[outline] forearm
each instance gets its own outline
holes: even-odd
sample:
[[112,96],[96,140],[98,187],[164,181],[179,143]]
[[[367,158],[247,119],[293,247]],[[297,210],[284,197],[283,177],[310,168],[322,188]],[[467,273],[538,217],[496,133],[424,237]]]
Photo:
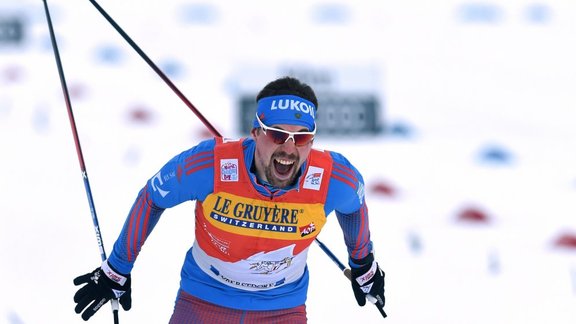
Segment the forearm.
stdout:
[[362,207],[357,211],[353,213],[347,214],[336,212],[338,220],[343,232],[345,242],[349,256],[353,259],[361,259],[367,256],[372,250],[372,243],[370,239],[370,234],[367,210],[366,206],[362,204]]
[[155,206],[151,200],[146,185],[138,195],[131,209],[120,234],[114,245],[113,249],[108,261],[112,266],[120,272],[126,274],[130,273],[137,257],[143,245],[159,219],[164,209]]

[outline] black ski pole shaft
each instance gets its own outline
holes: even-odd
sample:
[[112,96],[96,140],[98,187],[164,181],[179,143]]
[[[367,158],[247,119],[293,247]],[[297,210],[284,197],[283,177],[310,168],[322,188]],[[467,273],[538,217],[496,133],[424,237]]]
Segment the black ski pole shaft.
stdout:
[[[106,260],[106,255],[100,230],[94,202],[92,195],[88,176],[78,135],[77,129],[74,117],[69,94],[65,78],[62,64],[58,48],[51,18],[46,0],[43,0],[45,12],[49,29],[51,41],[57,66],[64,98],[66,105],[71,128],[74,140],[79,163],[86,193],[89,205],[99,250],[102,262]],[[111,303],[115,324],[119,324],[118,313],[118,299],[113,299]]]
[[130,45],[140,56],[159,76],[176,94],[187,106],[201,121],[209,130],[214,136],[222,137],[218,131],[200,112],[186,97],[162,71],[146,54],[114,20],[95,0],[89,0],[94,6],[115,29]]

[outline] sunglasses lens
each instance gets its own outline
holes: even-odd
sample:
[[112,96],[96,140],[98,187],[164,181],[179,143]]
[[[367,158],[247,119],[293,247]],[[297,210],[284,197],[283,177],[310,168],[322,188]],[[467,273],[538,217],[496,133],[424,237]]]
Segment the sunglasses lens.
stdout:
[[273,129],[268,129],[266,133],[267,133],[269,137],[273,140],[273,142],[277,144],[281,144],[285,143],[288,138],[289,138],[289,134],[283,132],[277,131]]
[[295,145],[298,146],[302,146],[308,144],[312,139],[313,141],[314,135],[312,134],[296,134],[294,135]]

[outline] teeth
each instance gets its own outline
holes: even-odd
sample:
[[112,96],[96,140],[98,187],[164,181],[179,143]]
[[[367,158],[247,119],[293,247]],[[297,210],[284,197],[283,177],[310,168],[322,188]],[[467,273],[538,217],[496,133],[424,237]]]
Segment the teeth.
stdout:
[[276,162],[280,163],[278,164],[286,165],[290,165],[294,164],[294,161],[284,160],[276,159]]

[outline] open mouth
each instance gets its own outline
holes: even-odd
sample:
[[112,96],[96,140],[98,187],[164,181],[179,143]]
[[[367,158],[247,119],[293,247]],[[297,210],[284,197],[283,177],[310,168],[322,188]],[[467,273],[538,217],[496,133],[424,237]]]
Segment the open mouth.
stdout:
[[274,170],[278,178],[282,179],[286,179],[290,177],[295,164],[295,161],[291,160],[275,158],[273,161],[274,166]]

